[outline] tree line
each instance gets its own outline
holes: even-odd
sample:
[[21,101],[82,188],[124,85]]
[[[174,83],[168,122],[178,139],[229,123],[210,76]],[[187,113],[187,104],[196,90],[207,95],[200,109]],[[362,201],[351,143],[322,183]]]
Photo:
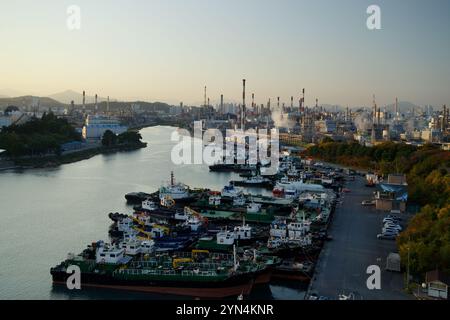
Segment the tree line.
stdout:
[[62,144],[73,141],[81,141],[81,135],[68,123],[66,119],[62,119],[57,117],[51,112],[45,114],[39,119],[35,117],[23,124],[14,124],[8,127],[3,127],[0,133],[0,148],[6,150],[6,154],[11,157],[30,156],[37,156],[51,154],[60,154]]

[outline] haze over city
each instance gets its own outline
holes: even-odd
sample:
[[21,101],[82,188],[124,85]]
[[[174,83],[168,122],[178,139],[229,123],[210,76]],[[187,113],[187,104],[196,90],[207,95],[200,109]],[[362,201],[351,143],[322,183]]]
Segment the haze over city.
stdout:
[[[208,86],[208,95],[215,103],[223,93],[226,101],[239,101],[241,93],[241,78],[247,78],[249,92],[256,92],[256,103],[265,103],[268,98],[280,96],[286,103],[291,95],[300,96],[302,88],[307,88],[306,104],[312,105],[317,97],[323,103],[357,106],[370,106],[374,93],[380,105],[393,103],[396,96],[403,101],[440,106],[449,101],[448,84],[450,80],[450,42],[448,36],[436,30],[450,30],[450,3],[444,0],[422,1],[375,1],[381,8],[382,29],[370,31],[366,28],[367,8],[374,1],[312,1],[286,0],[280,1],[250,0],[246,1],[184,0],[120,1],[12,1],[3,3],[0,13],[0,34],[2,39],[0,95],[29,94],[44,96],[67,90],[71,90],[126,100],[164,101],[170,103],[201,104],[203,100],[203,86]],[[81,30],[67,29],[67,7],[75,4],[81,8]]]

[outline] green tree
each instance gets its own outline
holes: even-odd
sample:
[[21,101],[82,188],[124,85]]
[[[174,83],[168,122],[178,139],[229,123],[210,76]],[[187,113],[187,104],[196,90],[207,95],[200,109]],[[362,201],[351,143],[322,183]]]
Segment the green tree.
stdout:
[[103,135],[102,140],[102,145],[108,147],[110,147],[116,145],[118,138],[116,134],[115,134],[110,130],[106,130]]

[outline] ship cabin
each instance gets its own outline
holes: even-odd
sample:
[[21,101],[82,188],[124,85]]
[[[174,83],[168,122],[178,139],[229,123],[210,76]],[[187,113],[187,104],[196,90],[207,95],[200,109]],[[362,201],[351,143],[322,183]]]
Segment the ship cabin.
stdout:
[[241,196],[238,196],[233,198],[233,206],[235,206],[240,207],[245,205],[246,201],[245,197]]
[[195,231],[193,232],[199,231],[199,230],[203,225],[203,221],[197,217],[195,216],[191,216],[187,219],[186,224],[186,225],[190,227],[191,231]]
[[118,221],[117,225],[118,231],[125,232],[131,230],[133,227],[133,221],[131,218],[127,217],[128,218],[123,219],[119,221]]
[[252,229],[249,225],[245,225],[241,226],[238,226],[234,228],[234,232],[236,239],[241,240],[247,240],[251,239],[252,231],[251,233]]
[[153,240],[146,240],[141,242],[141,250],[143,254],[152,254],[155,250],[155,244]]
[[261,211],[262,205],[258,203],[251,203],[247,205],[247,213],[259,213]]
[[137,240],[132,240],[128,241],[125,241],[121,243],[120,247],[125,250],[125,254],[128,255],[134,256],[140,254],[141,252],[141,242]]
[[142,209],[145,210],[150,211],[154,211],[158,209],[158,208],[157,204],[153,201],[149,199],[142,201]]
[[217,234],[217,244],[226,245],[233,245],[235,240],[235,236],[234,232],[233,232],[226,230],[218,233]]
[[96,263],[101,264],[121,264],[126,263],[125,254],[125,250],[122,248],[118,248],[114,246],[110,246],[105,244],[104,246],[98,248],[96,254]]
[[300,222],[293,222],[288,224],[288,235],[290,239],[295,239],[300,238],[306,235],[306,234],[309,230],[309,225],[306,225]]
[[174,219],[180,221],[187,221],[190,215],[184,210],[185,211],[177,211],[174,216]]
[[221,196],[219,195],[211,195],[209,198],[209,205],[214,206],[219,206],[221,203]]
[[284,194],[285,198],[292,199],[294,199],[298,197],[298,193],[297,190],[293,189],[286,189],[285,191],[284,189]]
[[272,222],[270,230],[270,236],[276,238],[285,238],[287,235],[287,226],[285,222],[279,221],[276,221]]
[[238,188],[237,188],[233,185],[228,185],[230,186],[226,186],[222,189],[221,194],[224,197],[235,198],[243,195],[243,193],[242,189]]

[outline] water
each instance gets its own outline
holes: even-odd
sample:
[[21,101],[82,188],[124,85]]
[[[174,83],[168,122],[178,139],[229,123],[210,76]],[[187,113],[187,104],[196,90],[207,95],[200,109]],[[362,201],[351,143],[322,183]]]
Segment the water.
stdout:
[[[109,155],[99,155],[87,160],[50,169],[37,169],[20,172],[0,172],[0,299],[164,299],[169,297],[164,296],[90,289],[74,292],[52,285],[49,270],[65,258],[68,252],[80,253],[88,243],[102,239],[108,239],[108,227],[111,223],[107,215],[112,212],[132,213],[132,208],[126,205],[124,197],[126,193],[136,191],[155,192],[162,183],[169,180],[170,170],[174,171],[175,179],[193,187],[204,187],[219,190],[231,180],[239,178],[236,174],[226,173],[209,173],[208,165],[196,165],[174,166],[170,159],[170,152],[175,143],[170,141],[170,134],[176,129],[168,127],[154,127],[141,130],[144,141],[148,143],[148,147],[140,150]],[[303,291],[300,285],[280,283],[254,290],[252,299],[302,299]]]

